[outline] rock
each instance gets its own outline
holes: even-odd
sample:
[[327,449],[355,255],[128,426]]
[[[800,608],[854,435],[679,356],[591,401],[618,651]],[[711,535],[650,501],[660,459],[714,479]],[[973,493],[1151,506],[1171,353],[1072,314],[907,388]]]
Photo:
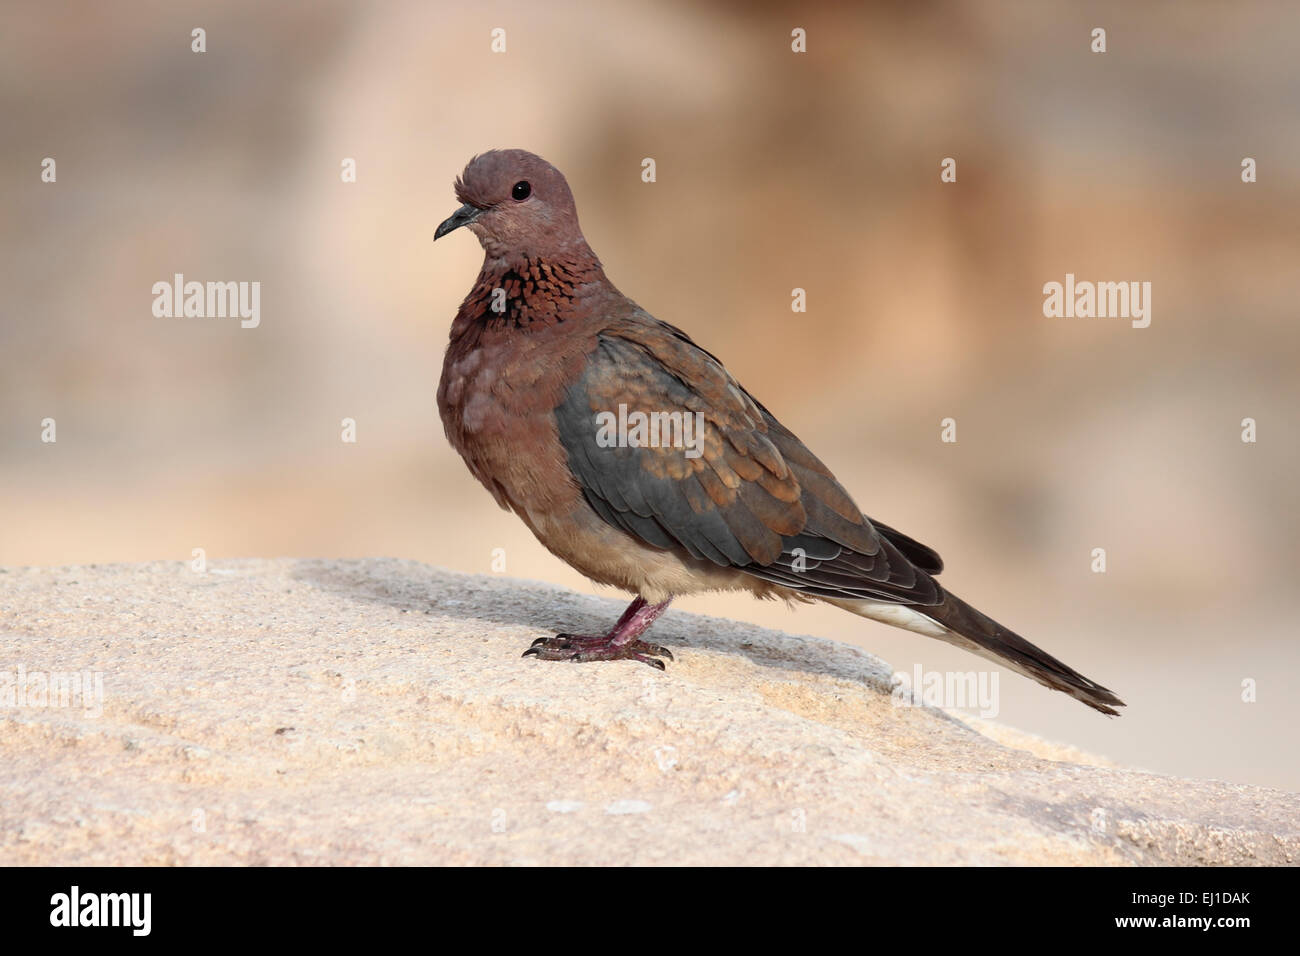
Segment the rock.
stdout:
[[[1287,864],[1300,859],[1300,796],[1279,791],[1126,770],[1005,728],[929,708],[896,705],[885,663],[850,646],[670,611],[655,632],[677,657],[664,674],[636,662],[572,665],[520,658],[532,639],[552,630],[600,631],[624,605],[505,578],[462,576],[405,560],[215,562],[202,574],[181,563],[9,569],[0,574],[0,711],[0,862],[10,865],[233,864]],[[53,672],[90,672],[88,700],[42,701],[38,685]],[[95,674],[102,678],[102,713],[94,700]]]

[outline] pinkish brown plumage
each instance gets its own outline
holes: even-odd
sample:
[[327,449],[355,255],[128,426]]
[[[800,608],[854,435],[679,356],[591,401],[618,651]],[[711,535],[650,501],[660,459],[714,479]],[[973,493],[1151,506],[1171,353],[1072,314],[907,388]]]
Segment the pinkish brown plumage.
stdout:
[[[581,233],[570,187],[556,168],[524,150],[499,150],[474,157],[454,186],[462,207],[437,228],[435,239],[465,225],[477,235],[486,253],[482,270],[454,320],[438,393],[439,410],[450,442],[501,506],[516,512],[546,548],[589,578],[637,596],[608,635],[540,637],[525,655],[571,661],[634,659],[662,668],[668,650],[640,638],[675,596],[707,590],[742,590],[799,601],[818,600],[972,650],[1111,715],[1122,703],[1116,696],[944,590],[935,578],[944,567],[936,552],[862,513],[825,465],[741,387],[716,358],[675,327],[657,320],[615,289]],[[700,423],[694,442],[602,441],[602,429],[616,412],[631,409],[683,439],[688,423]]]

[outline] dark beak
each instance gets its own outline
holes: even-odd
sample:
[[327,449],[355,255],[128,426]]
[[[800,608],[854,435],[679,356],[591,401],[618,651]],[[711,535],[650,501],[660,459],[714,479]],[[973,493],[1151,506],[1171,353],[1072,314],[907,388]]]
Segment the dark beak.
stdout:
[[435,241],[455,230],[472,222],[480,216],[484,210],[467,203],[439,225],[435,232]]

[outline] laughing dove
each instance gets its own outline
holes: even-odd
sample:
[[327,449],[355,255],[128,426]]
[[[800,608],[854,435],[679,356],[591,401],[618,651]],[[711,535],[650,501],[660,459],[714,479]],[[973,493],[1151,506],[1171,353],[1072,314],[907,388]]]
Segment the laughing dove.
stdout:
[[474,157],[454,186],[461,207],[437,228],[435,239],[464,226],[477,236],[485,252],[482,270],[453,321],[437,399],[448,439],[499,505],[516,513],[549,551],[594,581],[631,592],[636,598],[607,635],[561,635],[539,639],[524,654],[551,661],[637,660],[663,669],[669,650],[640,638],[676,596],[712,590],[748,590],[757,596],[821,602],[966,648],[1111,715],[1120,698],[949,593],[936,579],[944,565],[935,551],[863,513],[828,468],[733,377],[717,357],[694,343],[685,332],[650,315],[613,286],[580,230],[573,196],[563,174],[539,157],[523,150],[498,150]]

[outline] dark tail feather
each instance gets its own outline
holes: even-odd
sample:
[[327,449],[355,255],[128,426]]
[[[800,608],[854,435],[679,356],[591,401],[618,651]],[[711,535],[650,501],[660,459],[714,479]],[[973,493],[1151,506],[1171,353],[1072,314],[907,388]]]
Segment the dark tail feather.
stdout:
[[946,593],[943,603],[935,608],[913,608],[955,633],[941,638],[987,658],[1002,661],[1018,672],[1050,688],[1061,691],[1105,714],[1117,716],[1119,712],[1112,708],[1125,706],[1124,702],[1108,689],[1092,681],[950,593]]

